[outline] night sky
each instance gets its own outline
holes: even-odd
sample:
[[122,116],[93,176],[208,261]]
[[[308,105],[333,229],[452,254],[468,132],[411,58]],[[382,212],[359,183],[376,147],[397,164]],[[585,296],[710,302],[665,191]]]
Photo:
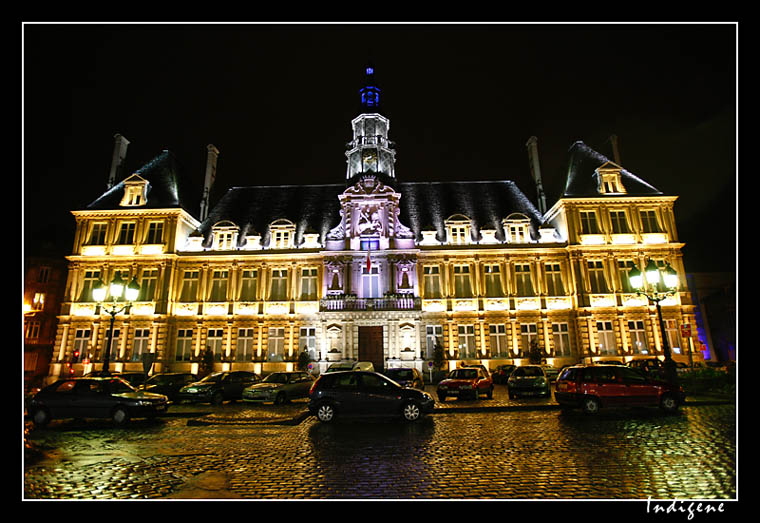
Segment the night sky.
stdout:
[[396,143],[396,175],[402,181],[511,179],[536,203],[525,143],[536,135],[548,207],[554,203],[564,186],[569,147],[578,139],[612,159],[609,136],[618,135],[622,166],[665,193],[679,196],[675,209],[687,272],[734,271],[736,259],[736,134],[736,24],[601,24],[521,25],[503,24],[285,25],[27,24],[23,26],[23,225],[25,255],[72,252],[74,223],[70,210],[83,209],[105,191],[113,150],[113,134],[120,133],[130,141],[125,165],[132,172],[167,148],[175,154],[183,169],[182,181],[196,197],[187,210],[197,216],[206,163],[206,144],[213,143],[220,151],[212,204],[230,187],[250,185],[343,183],[345,174],[345,144],[352,139],[350,120],[357,115],[365,64],[373,63],[381,93],[381,112],[390,119],[389,138]]

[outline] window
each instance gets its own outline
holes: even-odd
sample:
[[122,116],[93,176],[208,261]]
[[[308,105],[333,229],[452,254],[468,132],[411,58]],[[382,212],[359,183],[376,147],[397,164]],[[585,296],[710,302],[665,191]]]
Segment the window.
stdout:
[[163,243],[163,234],[164,222],[149,222],[148,227],[148,231],[146,237],[145,244],[159,244]]
[[476,351],[475,334],[473,325],[458,325],[459,358],[476,358]]
[[120,205],[125,206],[139,206],[145,203],[144,195],[146,187],[145,182],[137,183],[126,182],[130,184],[125,184],[124,191],[124,195]]
[[288,273],[287,269],[273,269],[272,273],[270,295],[270,300],[275,301],[284,301],[288,299],[287,294],[287,283]]
[[454,292],[456,297],[472,297],[473,295],[472,288],[470,282],[470,267],[467,265],[454,265]]
[[375,251],[379,250],[379,239],[360,239],[360,250],[370,250]]
[[429,299],[442,298],[439,266],[423,266],[424,297]]
[[531,346],[533,342],[538,340],[537,326],[534,322],[529,324],[520,324],[521,340],[521,348],[520,346],[521,357],[525,357],[529,353]]
[[213,354],[214,361],[221,361],[223,345],[223,329],[209,329],[207,339],[207,348],[211,350]]
[[560,265],[561,264],[546,264],[545,269],[547,292],[547,296],[562,296],[565,294],[563,286]]
[[199,271],[195,270],[186,270],[183,274],[182,290],[180,296],[180,302],[193,302],[197,301],[198,286],[199,280]]
[[468,243],[467,238],[468,227],[465,225],[450,226],[450,243],[456,245],[460,245]]
[[254,328],[240,328],[238,330],[237,345],[235,358],[237,362],[246,362],[251,360],[253,356],[254,340]]
[[158,275],[158,269],[143,269],[140,285],[140,291],[138,301],[154,301]]
[[588,261],[587,265],[588,267],[588,274],[590,286],[590,292],[594,294],[601,294],[609,292],[604,275],[604,267],[602,261]]
[[530,242],[530,219],[525,215],[521,213],[513,213],[508,216],[502,222],[503,225],[507,243],[526,243]]
[[240,301],[255,301],[257,298],[257,270],[242,270],[241,284]]
[[136,224],[133,222],[124,222],[120,224],[120,226],[117,240],[117,244],[122,245],[129,245],[134,244],[134,240],[135,228]]
[[212,302],[223,302],[227,300],[227,290],[229,274],[227,270],[216,270],[212,272],[211,291],[209,299]]
[[135,334],[133,342],[132,361],[142,361],[142,354],[148,353],[148,345],[149,341],[150,329],[135,329]]
[[235,232],[230,230],[220,230],[215,232],[215,237],[217,244],[216,248],[219,250],[230,250],[234,248],[234,242]]
[[177,338],[175,356],[176,361],[189,362],[192,358],[192,329],[178,329],[177,334]]
[[288,231],[278,230],[274,232],[274,243],[273,248],[280,249],[288,248],[290,244],[290,232]]
[[94,223],[91,231],[89,240],[88,245],[105,245],[107,227],[107,223]]
[[39,283],[46,283],[50,280],[49,279],[51,269],[52,268],[44,266],[40,266],[39,269],[37,281]]
[[665,320],[665,327],[666,333],[671,351],[675,354],[682,354],[681,345],[681,341],[677,324],[676,320]]
[[635,354],[648,354],[648,349],[645,329],[643,321],[629,321],[628,323],[629,333],[631,341],[632,349]]
[[600,234],[597,222],[596,215],[594,211],[580,211],[581,225],[581,234]]
[[612,322],[597,322],[597,341],[599,353],[601,355],[617,355],[617,347],[615,339],[615,335]]
[[629,275],[630,272],[635,266],[634,262],[630,260],[618,260],[618,275],[620,279],[621,287],[622,291],[627,293],[631,293],[635,292],[632,287],[630,282]]
[[317,360],[316,331],[316,327],[300,327],[299,344],[299,351],[306,350],[312,360]]
[[28,321],[26,325],[25,336],[26,339],[30,340],[39,338],[40,328],[40,322],[35,320],[33,321]]
[[368,269],[365,264],[362,267],[362,297],[367,298],[377,298],[381,296],[379,273],[379,268],[376,266],[372,266]]
[[489,326],[489,331],[490,343],[491,357],[508,357],[507,343],[506,328],[505,324],[493,324]]
[[630,233],[626,216],[624,211],[610,211],[610,217],[612,228],[612,234],[625,234]]
[[45,293],[35,293],[34,298],[33,296],[32,309],[35,310],[43,310],[44,308],[45,297]]
[[530,269],[530,264],[517,264],[515,267],[515,273],[517,296],[525,297],[535,295],[532,285]]
[[284,328],[268,328],[268,361],[282,361],[284,354]]
[[640,215],[642,226],[642,233],[657,233],[662,232],[657,219],[656,212],[653,210],[647,210],[643,211],[640,211]]
[[498,297],[504,295],[502,288],[500,274],[500,266],[497,264],[488,264],[484,266],[485,280],[485,289],[487,297]]
[[[72,358],[71,363],[80,363],[86,356],[89,349],[91,334],[91,329],[76,329],[75,334]],[[78,357],[73,355],[78,353]]]
[[94,301],[92,294],[92,290],[97,283],[100,278],[100,272],[97,270],[86,270],[84,274],[82,282],[82,290],[78,301],[83,302],[87,302]]
[[317,290],[317,268],[308,268],[302,269],[301,278],[301,300],[316,300],[318,295]]
[[[109,361],[117,361],[119,358],[120,348],[121,344],[120,339],[121,329],[114,328],[112,334],[109,334],[109,331],[106,332],[104,340],[104,347],[106,350],[110,349]],[[112,338],[109,341],[109,336]]]
[[443,327],[440,325],[428,325],[426,328],[426,357],[429,359],[433,358],[435,346],[437,344],[443,347]]
[[561,357],[564,356],[571,356],[572,352],[570,343],[569,328],[568,323],[552,323],[552,328],[554,347],[555,356]]

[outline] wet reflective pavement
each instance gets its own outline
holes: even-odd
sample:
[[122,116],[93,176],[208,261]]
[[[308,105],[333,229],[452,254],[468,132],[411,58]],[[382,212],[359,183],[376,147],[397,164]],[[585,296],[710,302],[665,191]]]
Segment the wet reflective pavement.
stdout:
[[281,406],[268,404],[182,405],[172,407],[169,415],[154,421],[134,420],[125,428],[116,428],[107,420],[55,421],[45,430],[28,429],[27,439],[32,447],[25,460],[24,499],[270,499],[665,499],[736,499],[736,410],[733,402],[691,401],[673,416],[656,409],[614,409],[590,417],[578,412],[562,413],[551,400],[508,400],[502,386],[497,386],[494,400],[448,400],[422,422],[343,420],[326,426],[305,415],[305,399]]

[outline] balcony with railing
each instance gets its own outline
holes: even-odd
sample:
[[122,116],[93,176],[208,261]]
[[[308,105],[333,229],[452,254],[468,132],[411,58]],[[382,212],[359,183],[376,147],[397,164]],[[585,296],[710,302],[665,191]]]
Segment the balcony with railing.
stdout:
[[409,310],[421,310],[421,299],[412,295],[406,294],[388,294],[382,297],[374,298],[360,298],[354,295],[341,294],[328,296],[320,300],[320,311],[386,311]]

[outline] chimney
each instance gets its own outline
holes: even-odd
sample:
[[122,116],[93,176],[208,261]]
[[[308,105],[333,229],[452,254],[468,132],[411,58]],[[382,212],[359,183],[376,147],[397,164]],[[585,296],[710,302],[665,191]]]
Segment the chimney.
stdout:
[[542,216],[546,211],[546,202],[542,184],[537,145],[537,137],[531,136],[526,144],[528,149],[531,171],[531,175],[536,185],[538,201],[538,208]]
[[130,142],[118,133],[113,136],[115,140],[111,168],[107,185],[107,189],[110,189],[115,184],[116,178],[122,176],[123,167],[123,163],[126,156],[127,148]]
[[219,154],[218,150],[214,145],[210,144],[207,147],[207,160],[205,178],[203,193],[200,206],[200,220],[201,222],[205,220],[208,214],[209,206],[209,198],[211,189],[215,180],[217,159]]
[[619,148],[618,139],[617,135],[612,134],[609,139],[612,145],[613,159],[618,166],[622,166],[620,156]]

